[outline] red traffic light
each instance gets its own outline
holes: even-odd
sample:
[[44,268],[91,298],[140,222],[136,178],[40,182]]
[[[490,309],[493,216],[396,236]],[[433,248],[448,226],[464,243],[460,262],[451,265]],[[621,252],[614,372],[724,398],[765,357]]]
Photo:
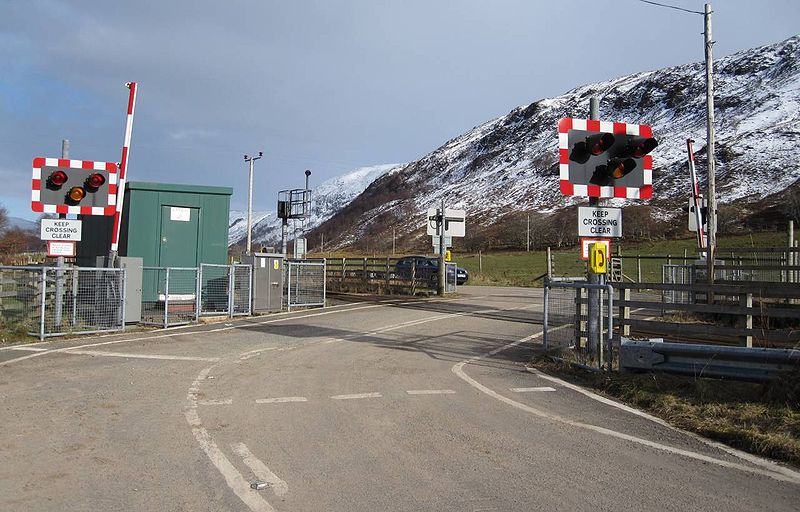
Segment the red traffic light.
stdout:
[[657,140],[651,137],[650,138],[640,137],[631,137],[628,142],[628,151],[629,155],[636,158],[640,158],[651,152],[658,144]]
[[60,188],[68,179],[67,175],[64,171],[58,170],[51,174],[48,178],[47,183],[52,188]]
[[577,142],[574,146],[569,159],[580,164],[586,163],[590,157],[599,155],[611,148],[615,141],[615,137],[610,133],[598,133],[586,137],[584,141]]
[[85,184],[87,188],[91,191],[95,191],[106,182],[105,177],[101,174],[97,173],[93,173],[86,179]]

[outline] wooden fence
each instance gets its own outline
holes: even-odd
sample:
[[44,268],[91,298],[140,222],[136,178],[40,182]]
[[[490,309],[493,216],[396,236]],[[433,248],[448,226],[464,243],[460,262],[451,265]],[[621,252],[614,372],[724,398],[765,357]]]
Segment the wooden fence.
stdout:
[[[743,282],[738,284],[722,283],[667,284],[649,283],[615,283],[614,288],[619,292],[614,304],[618,311],[618,324],[622,337],[634,334],[661,337],[683,341],[697,340],[710,343],[733,344],[750,347],[794,347],[800,342],[800,286],[793,283],[751,283]],[[656,295],[652,291],[678,293],[689,299],[684,301],[666,302],[663,293]],[[637,309],[644,311],[648,318],[634,318],[631,312]],[[633,298],[631,292],[637,292]]]

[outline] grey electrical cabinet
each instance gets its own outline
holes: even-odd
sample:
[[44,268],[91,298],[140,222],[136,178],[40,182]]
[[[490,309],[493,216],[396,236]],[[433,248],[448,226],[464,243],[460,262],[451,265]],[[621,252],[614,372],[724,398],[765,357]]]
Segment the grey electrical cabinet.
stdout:
[[125,323],[139,323],[141,319],[142,289],[143,271],[143,259],[139,257],[120,257],[118,260],[118,267],[126,269],[125,297]]
[[278,312],[282,310],[284,274],[284,258],[283,254],[265,253],[253,253],[242,255],[242,262],[253,266],[252,279],[253,297],[252,309],[254,313]]

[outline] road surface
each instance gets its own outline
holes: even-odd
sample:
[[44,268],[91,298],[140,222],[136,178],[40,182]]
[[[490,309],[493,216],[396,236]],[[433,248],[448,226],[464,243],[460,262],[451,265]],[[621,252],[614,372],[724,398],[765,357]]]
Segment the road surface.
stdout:
[[541,334],[541,289],[461,287],[459,296],[445,300],[394,299],[339,304],[333,307],[167,330],[85,338],[0,349],[0,511],[104,510],[171,511],[491,511],[569,510],[708,511],[798,510],[800,473],[681,432],[525,367]]

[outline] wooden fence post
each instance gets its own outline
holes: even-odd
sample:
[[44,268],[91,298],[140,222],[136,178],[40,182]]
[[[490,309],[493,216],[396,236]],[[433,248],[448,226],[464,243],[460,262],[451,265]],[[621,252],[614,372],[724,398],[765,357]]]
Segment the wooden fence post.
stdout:
[[[739,322],[741,327],[745,329],[752,329],[753,325],[753,318],[752,313],[748,311]],[[752,293],[747,293],[739,295],[740,305],[742,307],[752,308],[753,301],[752,300]],[[750,348],[753,348],[753,337],[751,333],[749,333],[741,337],[743,346]]]
[[622,301],[630,301],[631,292],[630,289],[624,288],[626,289],[620,289],[620,295],[619,320],[620,321],[619,328],[620,336],[630,336],[630,326],[629,324],[631,307],[627,305],[622,305]]

